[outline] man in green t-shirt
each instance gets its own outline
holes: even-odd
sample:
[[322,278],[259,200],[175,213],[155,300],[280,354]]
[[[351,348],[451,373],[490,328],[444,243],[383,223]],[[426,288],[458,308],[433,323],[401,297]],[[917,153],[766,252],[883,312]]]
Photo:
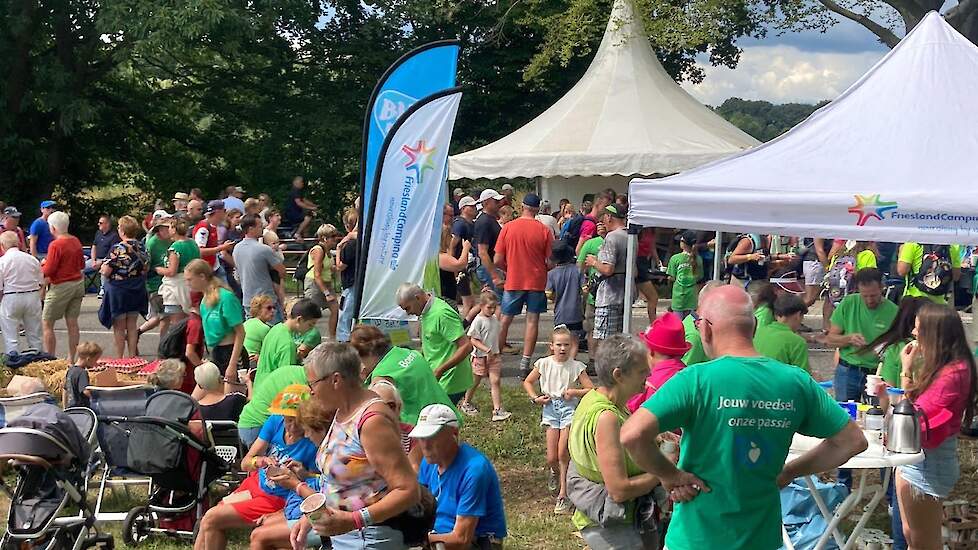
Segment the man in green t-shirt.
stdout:
[[298,348],[297,339],[311,330],[322,316],[322,311],[312,300],[304,298],[297,301],[293,306],[286,320],[272,327],[268,332],[262,342],[255,378],[256,385],[266,376],[281,366],[294,364],[298,362]]
[[443,300],[430,294],[414,283],[403,283],[398,289],[396,295],[397,304],[408,314],[419,316],[421,328],[422,355],[428,362],[436,378],[447,393],[453,404],[457,404],[471,386],[473,382],[472,370],[469,356],[472,350],[472,345],[462,324],[461,317],[455,309]]
[[[604,225],[599,223],[596,227],[597,236],[585,241],[578,254],[577,261],[578,266],[585,275],[585,280],[590,284],[596,284],[597,278],[597,271],[594,267],[589,268],[585,266],[588,256],[596,257],[604,241],[604,236],[606,233],[606,229]],[[593,339],[591,335],[593,328],[595,308],[594,294],[589,290],[586,297],[584,322],[587,338],[588,350],[593,350]]]
[[766,357],[771,358],[786,364],[796,366],[810,373],[807,342],[798,333],[808,308],[799,296],[792,294],[785,294],[776,299],[773,308],[776,322],[757,328],[753,341],[756,351]]
[[[774,550],[782,545],[779,489],[796,477],[831,470],[867,448],[866,438],[845,411],[804,371],[758,355],[751,342],[754,322],[750,299],[740,285],[727,285],[707,291],[700,302],[698,326],[706,352],[717,359],[681,370],[626,421],[621,430],[620,441],[636,464],[647,472],[659,477],[676,505],[664,545],[671,550],[696,550],[707,548]],[[679,428],[683,430],[678,468],[655,445],[658,434]],[[795,432],[828,440],[790,463],[784,464]]]
[[960,280],[961,270],[961,252],[960,245],[927,246],[914,242],[907,242],[901,246],[898,258],[897,272],[900,276],[905,278],[905,287],[904,296],[912,296],[925,297],[939,304],[947,304],[946,294],[938,295],[927,293],[916,286],[914,282],[922,268],[925,255],[932,252],[947,260],[951,266],[952,280],[951,290],[953,290],[953,282]]
[[159,291],[163,278],[157,273],[156,268],[164,266],[167,255],[167,251],[172,242],[170,236],[170,216],[163,211],[162,215],[159,211],[154,214],[154,225],[150,230],[145,242],[146,251],[149,257],[149,268],[146,278],[146,289],[148,294],[149,318],[139,328],[139,332],[144,333],[159,325],[161,338],[169,328],[169,317],[163,314],[163,301]]
[[238,422],[238,430],[240,439],[249,448],[257,438],[262,426],[269,416],[268,408],[274,398],[285,388],[293,384],[307,384],[307,377],[303,366],[287,365],[279,368],[262,379],[261,383],[256,382],[253,386],[250,399],[243,409]]
[[839,348],[840,361],[836,369],[834,381],[834,392],[838,401],[859,400],[864,389],[866,375],[875,373],[878,363],[878,357],[874,351],[862,349],[869,343],[888,330],[896,317],[898,309],[896,305],[883,297],[882,273],[877,269],[869,269],[858,271],[853,279],[859,293],[846,296],[832,314],[826,344]]

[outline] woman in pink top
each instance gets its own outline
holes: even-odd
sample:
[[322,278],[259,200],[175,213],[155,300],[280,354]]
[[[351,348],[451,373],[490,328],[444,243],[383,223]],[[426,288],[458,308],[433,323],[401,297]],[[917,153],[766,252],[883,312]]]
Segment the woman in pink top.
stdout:
[[897,497],[902,517],[904,534],[910,549],[942,548],[942,500],[948,497],[959,477],[959,466],[957,454],[957,437],[963,422],[969,426],[974,413],[976,390],[976,366],[959,315],[947,305],[925,303],[918,312],[913,333],[917,340],[906,345],[901,354],[901,382],[909,397],[928,420],[922,423],[922,441],[925,457],[923,462],[898,468],[896,482]]
[[668,312],[653,322],[651,326],[641,337],[649,348],[651,356],[651,372],[646,381],[644,391],[632,397],[627,403],[628,410],[633,413],[673,376],[686,366],[680,358],[691,348],[691,344],[685,340],[684,328],[681,320],[675,312]]

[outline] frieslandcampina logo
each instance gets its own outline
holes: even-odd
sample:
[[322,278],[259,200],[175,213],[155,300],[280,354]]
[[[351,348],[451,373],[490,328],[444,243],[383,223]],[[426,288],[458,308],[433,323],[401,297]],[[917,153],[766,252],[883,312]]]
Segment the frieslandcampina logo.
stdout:
[[406,144],[400,149],[405,156],[405,171],[404,182],[395,220],[394,219],[393,237],[389,262],[389,268],[393,271],[397,269],[403,241],[404,232],[408,217],[408,212],[414,192],[424,183],[424,179],[427,173],[435,169],[433,160],[437,149],[426,145],[425,140],[418,140],[417,144],[413,147]]
[[897,210],[898,206],[897,202],[889,201],[882,201],[878,193],[873,195],[854,195],[856,202],[853,206],[849,207],[848,212],[857,215],[856,226],[864,226],[870,219],[883,220],[886,213]]

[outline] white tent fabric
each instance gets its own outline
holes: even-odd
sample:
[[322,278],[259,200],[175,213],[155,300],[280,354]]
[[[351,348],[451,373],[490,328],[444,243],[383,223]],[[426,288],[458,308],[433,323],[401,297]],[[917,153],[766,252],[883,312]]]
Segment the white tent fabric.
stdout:
[[840,97],[779,138],[747,152],[675,176],[654,180],[632,179],[630,222],[643,225],[737,232],[756,231],[775,234],[900,242],[912,241],[935,244],[978,244],[978,95],[978,48],[947,24],[937,12],[930,13],[899,44]]
[[513,133],[484,147],[449,157],[449,179],[477,178],[553,177],[672,174],[741,151],[759,143],[700,103],[675,83],[656,58],[645,35],[637,31],[642,24],[633,15],[628,0],[616,0],[601,44],[585,75],[568,93],[546,111]]

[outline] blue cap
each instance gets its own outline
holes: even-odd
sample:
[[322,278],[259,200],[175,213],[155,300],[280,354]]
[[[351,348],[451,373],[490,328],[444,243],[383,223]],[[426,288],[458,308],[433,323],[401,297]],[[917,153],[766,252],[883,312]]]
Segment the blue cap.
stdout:
[[51,200],[45,200],[40,203],[40,208],[50,208],[55,207],[57,203],[55,201]]
[[541,203],[540,197],[534,193],[528,193],[523,197],[522,203],[526,206],[532,208],[539,208]]

